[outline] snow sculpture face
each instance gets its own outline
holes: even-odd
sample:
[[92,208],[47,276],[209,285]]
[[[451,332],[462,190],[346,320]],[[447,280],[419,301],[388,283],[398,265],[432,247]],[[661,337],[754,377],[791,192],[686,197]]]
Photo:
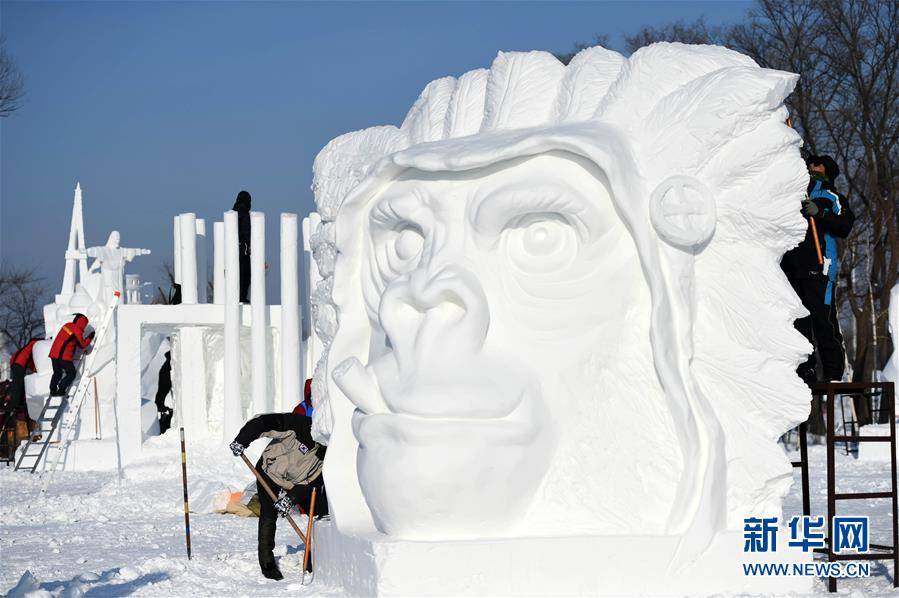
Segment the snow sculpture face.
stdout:
[[[634,245],[612,203],[603,173],[592,163],[572,154],[550,153],[462,173],[428,173],[409,169],[366,205],[368,228],[362,251],[363,292],[371,338],[378,340],[368,362],[382,400],[371,404],[348,388],[348,398],[360,407],[352,422],[359,445],[359,474],[364,494],[384,530],[413,536],[422,529],[441,529],[448,534],[459,527],[452,515],[461,511],[483,525],[509,524],[525,512],[553,456],[558,431],[551,413],[570,414],[574,403],[587,398],[566,392],[549,372],[564,371],[594,354],[601,339],[625,337],[629,323],[621,316],[644,286]],[[407,501],[434,505],[426,511],[408,509]],[[395,500],[395,488],[403,488],[403,500]]]
[[723,528],[739,526],[743,516],[778,513],[791,468],[773,439],[807,415],[809,395],[793,372],[808,346],[790,324],[802,309],[777,266],[781,254],[802,239],[805,227],[797,209],[807,181],[796,134],[784,125],[782,102],[796,78],[757,67],[750,59],[722,48],[656,43],[627,59],[599,47],[584,50],[566,67],[544,52],[499,54],[492,67],[427,85],[401,127],[378,127],[336,138],[316,158],[314,189],[323,223],[310,242],[323,279],[313,294],[313,322],[326,350],[315,371],[316,435],[330,444],[324,472],[337,525],[345,532],[380,531],[397,537],[434,540],[457,537],[650,533],[678,535],[680,558],[687,562]]
[[118,248],[120,245],[120,233],[117,231],[112,231],[110,234],[106,245],[110,248]]

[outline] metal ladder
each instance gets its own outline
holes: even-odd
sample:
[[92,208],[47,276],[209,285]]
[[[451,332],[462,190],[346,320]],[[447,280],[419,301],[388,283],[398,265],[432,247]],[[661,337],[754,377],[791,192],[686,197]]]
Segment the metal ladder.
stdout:
[[[34,474],[51,445],[55,448],[56,454],[49,469],[49,474],[42,487],[42,492],[46,490],[52,476],[59,464],[62,456],[72,439],[77,426],[79,413],[89,389],[91,377],[84,375],[90,372],[98,349],[101,345],[120,299],[120,293],[116,292],[108,306],[100,327],[97,331],[93,343],[93,348],[80,362],[78,376],[78,383],[63,396],[51,396],[47,398],[38,420],[38,429],[29,435],[28,440],[15,465],[15,471],[26,470]],[[51,441],[58,428],[58,441]]]
[[[813,549],[815,553],[823,554],[828,562],[866,560],[891,560],[893,564],[893,586],[899,589],[899,481],[897,477],[897,435],[895,393],[894,382],[848,383],[831,382],[812,385],[812,394],[826,399],[824,403],[826,409],[827,491],[827,526],[829,537],[839,502],[851,500],[891,499],[891,545],[871,544],[868,552],[857,554],[836,554],[830,538],[825,539],[826,547]],[[865,442],[890,443],[890,457],[889,490],[853,493],[837,492],[836,469],[836,445],[839,441],[848,444]],[[880,397],[882,405],[892,405],[892,411],[889,415],[889,436],[862,436],[854,425],[838,434],[835,424],[835,403],[838,396],[853,397],[862,397],[870,401],[875,395]],[[803,514],[807,516],[811,515],[809,482],[809,465],[807,445],[808,421],[799,426],[800,460],[793,462],[793,467],[801,468]],[[830,592],[837,592],[837,577],[828,577],[828,588]]]

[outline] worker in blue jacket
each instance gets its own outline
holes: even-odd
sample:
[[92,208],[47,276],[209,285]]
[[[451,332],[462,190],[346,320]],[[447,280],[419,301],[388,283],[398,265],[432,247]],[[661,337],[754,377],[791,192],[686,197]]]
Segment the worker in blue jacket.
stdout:
[[797,372],[808,385],[820,381],[816,367],[819,359],[824,380],[842,380],[845,357],[842,337],[837,319],[835,296],[839,268],[838,239],[847,237],[856,218],[845,200],[834,188],[834,183],[841,173],[834,159],[829,156],[810,155],[806,160],[809,173],[808,196],[802,204],[802,214],[809,222],[804,241],[785,254],[781,263],[782,268],[798,296],[810,314],[795,321],[795,327],[812,343],[814,350],[807,360],[797,368]]

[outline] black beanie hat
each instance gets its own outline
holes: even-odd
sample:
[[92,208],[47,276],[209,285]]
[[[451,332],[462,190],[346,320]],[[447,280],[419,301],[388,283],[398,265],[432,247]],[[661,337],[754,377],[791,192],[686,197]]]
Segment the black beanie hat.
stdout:
[[251,206],[251,197],[250,193],[245,190],[243,190],[238,193],[236,200],[232,209],[236,211],[248,211]]
[[832,181],[833,181],[840,176],[840,170],[835,160],[830,155],[809,155],[806,159],[806,165],[816,164],[824,166],[826,176]]

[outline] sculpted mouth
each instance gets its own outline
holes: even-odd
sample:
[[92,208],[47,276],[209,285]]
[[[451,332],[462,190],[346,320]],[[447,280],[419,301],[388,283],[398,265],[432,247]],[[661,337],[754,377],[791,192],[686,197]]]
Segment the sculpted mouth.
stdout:
[[[493,375],[476,375],[473,367],[467,371],[462,367],[452,368],[461,374],[455,378],[443,375],[429,378],[407,379],[398,375],[390,354],[381,358],[374,367],[365,367],[354,356],[337,365],[332,374],[335,383],[363,415],[388,414],[426,420],[484,421],[514,419],[525,401],[525,392],[517,379],[509,372],[500,375],[498,368],[489,370]],[[384,384],[389,385],[387,394],[382,389]],[[506,380],[501,386],[496,380]]]
[[458,443],[486,442],[492,445],[506,445],[525,444],[526,439],[533,438],[535,431],[535,423],[511,418],[485,420],[473,419],[442,419],[390,413],[366,414],[357,408],[352,417],[352,429],[362,448],[368,448],[386,439],[408,446],[423,446],[444,445]]
[[359,410],[366,414],[386,413],[390,411],[383,399],[375,376],[361,364],[357,358],[351,357],[340,363],[332,373],[332,378],[340,389]]
[[[355,436],[364,447],[367,440],[388,437],[405,443],[418,444],[449,442],[459,442],[468,433],[474,438],[489,439],[493,443],[519,443],[534,433],[536,422],[523,392],[518,392],[513,400],[506,401],[507,409],[487,415],[483,412],[477,413],[453,413],[429,414],[405,412],[398,413],[390,409],[382,396],[376,376],[355,358],[349,358],[333,370],[334,382],[357,408],[352,417],[352,425]],[[459,392],[458,388],[433,389],[448,398]]]

